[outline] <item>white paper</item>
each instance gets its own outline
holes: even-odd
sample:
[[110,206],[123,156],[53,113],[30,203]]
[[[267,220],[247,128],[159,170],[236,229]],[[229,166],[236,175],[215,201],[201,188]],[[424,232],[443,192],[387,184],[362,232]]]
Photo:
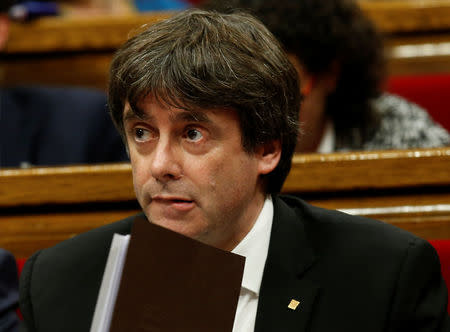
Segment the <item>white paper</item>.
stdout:
[[113,312],[120,283],[126,255],[129,243],[130,235],[124,235],[114,234],[109,253],[99,293],[95,309],[93,320],[91,327],[90,332],[108,332],[109,330]]

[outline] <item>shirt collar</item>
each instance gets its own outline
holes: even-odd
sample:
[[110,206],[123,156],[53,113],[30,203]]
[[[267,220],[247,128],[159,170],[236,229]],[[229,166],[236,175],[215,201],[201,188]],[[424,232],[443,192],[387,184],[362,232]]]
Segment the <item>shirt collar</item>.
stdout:
[[247,289],[258,295],[260,288],[265,264],[268,252],[271,231],[273,219],[273,204],[271,196],[268,196],[265,201],[262,209],[255,223],[249,233],[244,238],[231,252],[246,257],[242,283],[242,287]]

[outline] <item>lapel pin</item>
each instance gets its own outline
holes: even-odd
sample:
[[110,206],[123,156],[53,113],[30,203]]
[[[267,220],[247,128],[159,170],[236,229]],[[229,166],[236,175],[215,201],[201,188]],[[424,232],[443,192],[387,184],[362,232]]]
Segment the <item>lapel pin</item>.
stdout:
[[300,303],[300,302],[294,299],[292,299],[289,304],[288,307],[288,308],[292,310],[296,310],[298,306]]

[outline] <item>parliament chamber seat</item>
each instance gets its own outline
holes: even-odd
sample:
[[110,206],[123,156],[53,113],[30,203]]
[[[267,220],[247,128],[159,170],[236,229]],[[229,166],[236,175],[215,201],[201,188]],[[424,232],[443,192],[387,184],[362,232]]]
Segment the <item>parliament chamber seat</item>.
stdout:
[[445,128],[450,131],[450,73],[448,74],[439,73],[437,74],[405,75],[393,76],[389,78],[386,89],[388,92],[396,94],[405,98],[417,104],[426,109],[433,119]]
[[[450,148],[358,152],[323,154],[295,154],[292,168],[282,191],[302,198],[314,205],[381,220],[409,231],[428,240],[436,249],[441,260],[443,276],[450,287]],[[0,246],[12,252],[17,257],[19,272],[26,258],[36,251],[53,245],[78,234],[136,213],[140,210],[134,195],[130,163],[120,163],[107,165],[40,167],[25,169],[0,169],[0,208],[3,212],[0,216]]]
[[[323,154],[298,154],[294,156],[292,168],[282,192],[296,195],[314,205],[378,219],[398,226],[427,239],[450,239],[450,148],[358,152]],[[0,169],[0,235],[0,247],[10,250],[18,259],[27,257],[37,250],[50,246],[77,234],[131,215],[140,210],[134,194],[130,163],[118,163],[114,164],[49,167],[34,167],[27,169]]]

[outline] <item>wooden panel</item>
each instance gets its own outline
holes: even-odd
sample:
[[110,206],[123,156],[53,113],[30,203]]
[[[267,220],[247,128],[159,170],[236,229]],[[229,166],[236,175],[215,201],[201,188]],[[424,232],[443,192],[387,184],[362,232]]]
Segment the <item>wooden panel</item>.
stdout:
[[135,199],[132,183],[131,166],[127,163],[105,165],[85,166],[53,167],[43,167],[27,169],[10,169],[0,170],[0,207],[13,207],[23,205],[66,204],[71,203],[108,202],[131,201]]
[[[382,220],[393,224],[428,239],[450,238],[450,148],[395,151],[356,152],[329,154],[298,154],[294,157],[293,168],[282,191],[299,196],[315,205]],[[128,163],[106,165],[36,168],[19,170],[15,169],[0,170],[0,207],[2,211],[0,218],[0,246],[12,251],[18,257],[26,257],[38,249],[47,247],[74,235],[133,214],[139,211],[133,191],[131,168]]]
[[56,53],[32,55],[18,55],[6,58],[3,68],[0,81],[3,86],[32,85],[41,85],[58,86],[62,84],[67,85],[89,87],[103,90],[107,90],[107,80],[109,68],[112,57],[112,51],[107,51],[103,52],[83,53]]
[[50,17],[41,19],[24,24],[20,23],[13,24],[11,28],[10,37],[5,50],[7,54],[17,53],[60,52],[87,50],[96,50],[115,49],[123,43],[137,29],[145,24],[151,24],[168,17],[173,14],[169,12],[155,12],[150,14],[106,15],[97,15],[88,17],[74,16]]
[[414,34],[388,36],[386,39],[386,49],[388,60],[388,74],[393,75],[433,74],[440,73],[450,73],[450,31],[446,31],[438,33]]
[[396,58],[389,61],[388,66],[388,72],[390,76],[395,76],[412,75],[435,74],[450,73],[450,55],[448,56],[423,56],[412,58]]
[[[0,85],[7,86],[22,84],[76,85],[105,89],[109,64],[113,53],[129,36],[139,31],[140,27],[171,16],[174,12],[155,12],[144,14],[107,15],[103,14],[84,17],[76,15],[44,18],[24,24],[20,23],[12,24],[11,37],[6,47],[6,55],[0,65]],[[396,75],[450,72],[450,50],[442,52],[446,48],[441,44],[450,42],[450,0],[434,0],[424,1],[414,0],[372,1],[360,1],[361,7],[386,36],[389,74]],[[398,52],[399,47],[413,45],[427,47],[428,44],[436,44],[439,51],[434,55],[418,53],[414,56],[400,56]]]
[[96,88],[106,90],[109,66],[114,51],[145,24],[151,24],[159,20],[169,17],[173,13],[167,12],[136,15],[132,14],[122,15],[98,15],[91,17],[68,16],[43,18],[26,24],[18,23],[12,24],[10,37],[5,49],[5,53],[0,63],[0,86],[9,86],[35,84],[81,86]]
[[17,257],[28,257],[37,250],[49,247],[78,234],[103,225],[125,218],[138,212],[140,210],[134,209],[114,210],[114,209],[103,211],[79,211],[75,208],[69,208],[64,212],[47,213],[37,212],[30,212],[30,209],[25,210],[21,213],[12,213],[8,212],[0,216],[0,247],[4,248],[10,251]]
[[305,193],[309,192],[363,189],[381,189],[401,187],[410,187],[434,185],[450,185],[450,148],[424,149],[394,151],[351,152],[345,153],[296,155],[293,160],[293,166],[283,190],[287,192]]
[[359,1],[361,8],[374,22],[380,30],[386,33],[413,32],[436,30],[444,30],[450,28],[450,0],[397,0],[379,1],[367,0],[365,1]]
[[[43,18],[26,24],[16,23],[12,25],[11,36],[6,48],[6,53],[53,52],[95,49],[115,49],[125,41],[132,31],[145,24],[151,24],[172,15],[172,12],[154,12],[145,14],[108,15],[102,14],[87,17],[77,16],[67,16]],[[426,1],[395,0],[391,1],[360,1],[361,8],[374,22],[381,31],[391,34],[395,33],[433,31],[450,29],[450,0],[432,0]]]
[[[327,154],[298,154],[294,157],[291,172],[283,188],[283,192],[300,194],[311,193],[319,193],[341,191],[386,189],[431,186],[448,187],[450,183],[450,148],[436,148],[395,151],[354,152]],[[0,206],[7,207],[22,205],[82,203],[93,202],[124,201],[134,200],[130,163],[117,164],[89,166],[43,167],[27,169],[14,169],[0,170]]]
[[450,239],[450,189],[446,188],[442,193],[427,193],[427,190],[416,190],[416,193],[403,192],[395,194],[390,193],[386,194],[374,193],[376,194],[360,193],[338,193],[339,197],[329,197],[318,199],[307,199],[311,204],[322,207],[332,209],[336,209],[346,213],[368,217],[386,222],[411,232],[423,238],[430,239]]
[[[419,187],[414,189],[409,188],[398,190],[390,190],[348,191],[327,193],[301,194],[293,194],[305,199],[312,204],[330,209],[337,209],[345,211],[352,214],[363,215],[367,216],[372,215],[395,216],[409,214],[408,209],[412,211],[419,207],[419,212],[414,212],[423,214],[432,213],[439,213],[439,206],[447,206],[443,213],[448,213],[448,204],[450,204],[450,188],[425,188]],[[398,211],[394,211],[398,207],[402,209]],[[429,207],[433,207],[429,212]]]

